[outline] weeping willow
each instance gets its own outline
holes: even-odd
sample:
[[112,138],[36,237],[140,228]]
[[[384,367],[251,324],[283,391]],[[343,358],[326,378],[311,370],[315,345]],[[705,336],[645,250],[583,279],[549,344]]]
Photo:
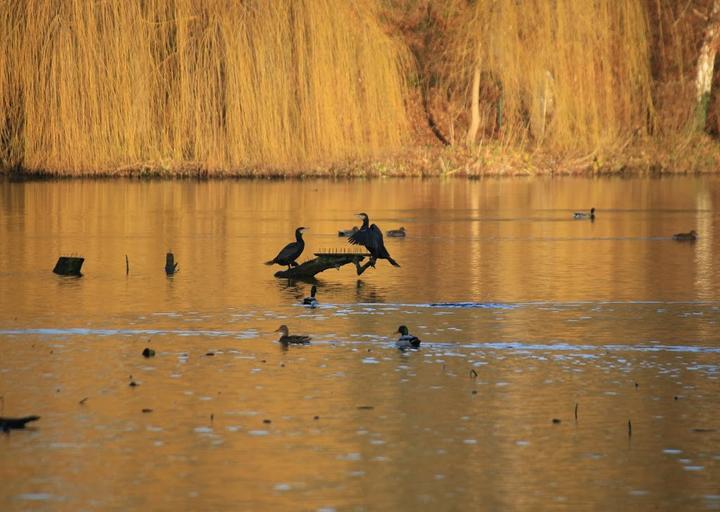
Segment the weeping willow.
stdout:
[[405,111],[407,51],[383,31],[374,1],[352,2],[329,0],[204,0],[7,0],[0,3],[0,165],[18,165],[31,171],[77,174],[110,173],[147,168],[174,171],[190,168],[220,173],[258,167],[286,169],[373,155],[402,144],[408,131]]
[[652,125],[654,117],[647,14],[642,0],[610,1],[584,0],[478,0],[469,7],[458,8],[459,30],[449,46],[445,84],[470,110],[475,109],[476,131],[468,134],[470,143],[487,135],[504,139],[508,143],[542,146],[561,151],[587,151],[620,144],[634,134],[646,132]]

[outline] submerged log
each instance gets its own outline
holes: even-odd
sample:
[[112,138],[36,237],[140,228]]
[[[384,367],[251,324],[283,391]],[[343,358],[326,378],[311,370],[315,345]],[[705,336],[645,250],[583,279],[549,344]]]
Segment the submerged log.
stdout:
[[84,261],[84,257],[59,257],[59,258],[53,270],[54,273],[65,276],[81,276],[81,268]]
[[321,272],[331,268],[337,269],[346,264],[352,263],[356,266],[357,275],[361,275],[366,269],[374,263],[372,259],[363,265],[359,263],[371,254],[359,253],[315,253],[316,257],[290,269],[276,272],[274,276],[280,278],[310,278]]
[[33,421],[40,419],[40,417],[35,415],[17,418],[0,417],[0,430],[7,432],[12,429],[21,429],[25,428],[26,424]]

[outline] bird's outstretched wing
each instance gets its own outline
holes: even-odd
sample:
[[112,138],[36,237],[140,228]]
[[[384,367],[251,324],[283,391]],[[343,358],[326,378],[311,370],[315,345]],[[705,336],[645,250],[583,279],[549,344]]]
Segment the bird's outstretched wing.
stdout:
[[348,243],[355,245],[361,245],[369,248],[368,244],[370,237],[370,229],[361,229],[348,237]]

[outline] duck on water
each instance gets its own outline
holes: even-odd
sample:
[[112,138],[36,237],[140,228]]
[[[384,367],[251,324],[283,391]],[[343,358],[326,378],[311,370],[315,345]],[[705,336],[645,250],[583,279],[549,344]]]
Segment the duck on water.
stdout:
[[365,246],[371,256],[370,263],[373,267],[377,259],[386,259],[394,266],[401,267],[390,255],[384,245],[382,231],[374,224],[370,225],[367,213],[358,213],[357,216],[363,220],[361,228],[355,233],[348,238],[348,243]]
[[292,344],[310,344],[311,336],[301,335],[290,335],[288,327],[286,325],[282,325],[274,332],[280,332],[281,336],[278,340],[279,343],[285,346]]
[[264,263],[267,265],[271,265],[275,264],[288,266],[288,270],[294,266],[298,266],[297,259],[303,252],[305,244],[301,234],[309,228],[303,227],[298,227],[295,231],[295,235],[296,241],[288,244],[279,252],[275,258]]
[[673,235],[673,239],[677,241],[696,241],[697,239],[697,234],[695,230],[691,230],[690,232],[684,233],[678,233]]
[[595,209],[596,208],[592,207],[589,212],[576,212],[573,214],[573,218],[576,219],[587,219],[594,220],[595,218]]
[[401,325],[396,332],[400,334],[400,336],[395,344],[397,348],[401,350],[416,349],[420,348],[421,340],[415,336],[410,334],[408,329],[406,325]]
[[308,305],[311,307],[316,307],[319,303],[317,299],[316,298],[317,288],[314,284],[311,288],[311,293],[309,297],[305,297],[302,301],[303,305]]
[[400,227],[399,229],[395,230],[390,230],[386,232],[387,237],[404,238],[406,235],[406,231],[404,227]]

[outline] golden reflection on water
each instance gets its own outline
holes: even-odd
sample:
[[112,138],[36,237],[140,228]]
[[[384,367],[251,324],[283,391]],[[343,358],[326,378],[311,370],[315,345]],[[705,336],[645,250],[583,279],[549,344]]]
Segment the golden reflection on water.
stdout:
[[[562,180],[186,181],[67,181],[0,184],[0,389],[4,415],[41,414],[35,430],[0,437],[0,510],[22,510],[34,504],[55,510],[102,509],[396,510],[718,508],[720,457],[717,417],[718,331],[717,179]],[[276,280],[266,265],[300,225],[310,226],[304,259],[319,249],[346,247],[336,230],[357,224],[360,210],[386,230],[405,225],[409,237],[385,242],[401,269],[382,262],[359,278],[349,266],[318,275],[320,308],[311,311],[296,305],[309,291],[309,283]],[[82,279],[60,278],[50,272],[58,254],[79,253],[86,258]],[[272,332],[282,323],[313,337],[314,345],[281,351]],[[420,352],[398,354],[390,341],[401,322],[426,342]],[[163,270],[165,251],[174,251],[181,272],[168,279]],[[701,235],[696,244],[674,243],[671,234],[694,229]],[[573,210],[599,209],[595,222],[571,220]],[[428,307],[436,302],[478,302],[474,308]],[[139,354],[148,345],[159,353],[146,361]]]

